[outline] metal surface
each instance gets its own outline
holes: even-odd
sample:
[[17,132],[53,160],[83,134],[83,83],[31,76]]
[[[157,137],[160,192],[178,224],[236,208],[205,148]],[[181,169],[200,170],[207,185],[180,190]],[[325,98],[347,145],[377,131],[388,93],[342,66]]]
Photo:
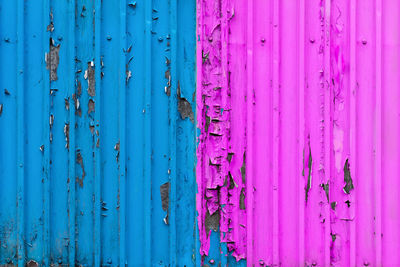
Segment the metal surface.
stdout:
[[59,265],[66,266],[148,266],[153,265],[190,266],[199,260],[196,254],[195,213],[195,105],[195,1],[160,1],[40,0],[31,1],[0,1],[0,258],[0,264],[39,266]]
[[400,2],[396,0],[329,0],[323,1],[301,0],[246,1],[236,0],[198,0],[198,23],[197,62],[198,66],[197,113],[199,136],[197,176],[198,186],[197,205],[202,255],[206,264],[211,259],[230,264],[241,259],[239,263],[253,266],[399,266],[400,222],[399,189],[400,80],[398,75],[400,68]]

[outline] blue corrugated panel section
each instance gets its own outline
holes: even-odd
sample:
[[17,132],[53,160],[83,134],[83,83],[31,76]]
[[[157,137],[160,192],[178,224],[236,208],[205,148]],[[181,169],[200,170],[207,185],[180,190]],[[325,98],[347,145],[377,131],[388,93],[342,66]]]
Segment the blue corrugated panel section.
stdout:
[[119,1],[83,0],[32,0],[0,1],[0,264],[24,265],[99,266],[190,266],[199,265],[195,200],[196,187],[195,165],[196,128],[195,123],[195,1],[179,0],[123,0]]

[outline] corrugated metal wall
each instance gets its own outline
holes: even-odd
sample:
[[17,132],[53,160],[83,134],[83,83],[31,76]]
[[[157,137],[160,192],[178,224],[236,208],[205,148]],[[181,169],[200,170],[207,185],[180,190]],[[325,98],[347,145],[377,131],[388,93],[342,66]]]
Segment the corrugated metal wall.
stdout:
[[192,266],[196,260],[195,207],[195,70],[195,1],[160,1],[41,0],[33,1],[0,1],[0,265],[7,264],[37,266],[61,265],[66,266],[151,266]]
[[197,203],[202,255],[209,255],[204,260],[217,257],[224,263],[234,261],[224,256],[229,252],[237,259],[247,258],[247,266],[400,266],[399,202],[400,112],[400,2],[396,0],[328,0],[324,1],[298,0],[249,1],[233,0],[198,0],[198,40],[197,58],[198,70],[197,119],[201,133],[199,142],[197,177],[199,194]]

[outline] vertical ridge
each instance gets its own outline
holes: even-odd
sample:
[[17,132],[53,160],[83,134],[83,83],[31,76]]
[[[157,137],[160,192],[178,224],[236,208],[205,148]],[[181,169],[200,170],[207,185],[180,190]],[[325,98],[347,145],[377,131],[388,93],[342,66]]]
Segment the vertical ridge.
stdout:
[[273,43],[272,47],[273,61],[272,60],[273,68],[273,77],[272,81],[273,91],[273,138],[272,142],[273,152],[273,222],[273,264],[280,265],[279,248],[279,212],[278,208],[279,202],[278,196],[279,184],[279,145],[280,141],[279,132],[279,110],[280,106],[279,103],[280,99],[279,98],[280,90],[279,67],[280,63],[279,38],[280,37],[279,30],[280,25],[278,25],[279,21],[279,0],[272,0],[273,8],[273,20],[272,24],[273,30]]
[[[126,248],[125,244],[126,240],[126,220],[125,216],[126,212],[126,150],[126,131],[125,133],[126,125],[126,86],[128,78],[120,74],[119,81],[120,86],[119,89],[119,134],[120,138],[119,173],[119,227],[120,227],[119,232],[119,266],[126,266]],[[120,0],[120,30],[119,34],[120,40],[120,44],[122,47],[126,47],[126,0]],[[122,74],[123,70],[128,71],[126,67],[126,61],[125,50],[120,50],[119,66],[120,72]]]
[[375,238],[375,265],[378,266],[382,264],[382,239],[381,235],[382,231],[382,212],[381,207],[382,203],[381,196],[382,184],[381,186],[382,172],[381,166],[382,152],[381,140],[382,136],[381,131],[382,130],[381,125],[382,109],[381,105],[382,101],[382,40],[382,0],[376,0],[375,5],[376,15],[375,20],[376,26],[375,30],[376,36],[376,59],[375,63],[376,71],[376,80],[375,95],[376,99],[375,106],[375,163],[375,182],[374,186],[375,192]]
[[331,61],[330,54],[330,44],[331,40],[330,35],[331,27],[330,29],[331,11],[331,0],[326,0],[325,3],[324,26],[325,27],[324,48],[324,72],[325,84],[324,88],[326,88],[324,96],[324,126],[324,160],[324,171],[325,171],[323,184],[328,185],[328,190],[327,203],[323,205],[324,221],[325,219],[324,228],[324,266],[330,266],[330,234],[331,230],[330,227],[331,223],[330,216],[329,189],[331,177],[331,106],[331,74],[330,65]]
[[177,103],[178,91],[173,89],[179,86],[177,79],[177,0],[172,0],[170,4],[171,13],[170,11],[171,43],[171,61],[170,65],[171,69],[171,95],[168,99],[169,109],[169,144],[170,156],[169,165],[170,195],[169,212],[170,217],[169,220],[170,224],[169,228],[170,234],[169,240],[170,250],[170,266],[177,266],[176,241],[177,237],[176,230],[176,184],[177,180],[176,151],[176,137]]
[[[355,140],[356,130],[356,93],[357,88],[356,75],[356,1],[350,1],[350,93],[349,91],[350,99],[350,156],[349,161],[352,172],[352,176],[357,179],[356,166],[356,144]],[[356,266],[356,234],[355,223],[352,221],[350,221],[350,241],[349,245],[350,259],[350,266]],[[355,214],[354,213],[355,209],[353,207],[350,212],[350,218],[354,218]],[[356,201],[356,189],[352,193],[352,199]]]
[[102,108],[101,93],[101,64],[102,66],[101,57],[101,17],[102,11],[101,4],[101,0],[95,0],[95,15],[94,13],[95,28],[94,44],[95,48],[95,80],[97,81],[95,85],[96,89],[95,104],[97,107],[95,110],[95,123],[97,130],[95,135],[95,139],[97,138],[94,149],[95,153],[94,190],[94,264],[96,267],[101,265],[101,191],[101,180],[102,175],[101,168],[101,158],[100,139],[99,135],[102,127],[101,122],[101,112]]
[[254,264],[253,249],[253,199],[254,195],[253,184],[253,170],[252,166],[253,162],[253,114],[254,93],[253,66],[253,32],[254,28],[253,23],[253,1],[248,1],[247,12],[247,82],[247,124],[246,137],[247,141],[246,162],[246,180],[247,184],[245,185],[246,189],[247,197],[246,209],[247,213],[247,258],[248,264]]
[[69,193],[69,208],[69,242],[68,246],[69,250],[69,265],[75,265],[75,219],[76,209],[75,205],[76,201],[75,188],[75,123],[75,103],[73,98],[73,94],[75,94],[75,70],[76,66],[75,61],[75,28],[76,24],[75,17],[76,0],[71,0],[69,3],[69,13],[70,23],[68,31],[69,36],[70,40],[69,53],[69,57],[70,63],[73,67],[72,72],[70,75],[71,82],[69,86],[69,129],[69,179],[68,187]]
[[[152,0],[150,0],[145,2],[145,16],[144,14],[145,20],[145,44],[144,87],[145,92],[144,95],[144,105],[143,109],[144,121],[144,136],[145,134],[144,143],[144,171],[143,175],[144,183],[144,210],[151,211],[151,148],[152,144],[151,127],[151,42],[152,20]],[[149,267],[151,264],[151,223],[151,212],[145,212],[144,221],[145,228],[144,237],[144,254],[145,262]]]
[[302,172],[304,152],[304,122],[305,118],[304,113],[304,83],[305,79],[304,64],[304,48],[305,44],[304,40],[305,36],[304,37],[305,26],[304,24],[305,0],[299,0],[299,12],[298,31],[299,35],[298,40],[298,49],[299,63],[298,67],[299,100],[298,113],[299,131],[298,136],[299,140],[298,149],[298,169],[297,167],[299,184],[298,188],[299,192],[298,196],[299,206],[299,219],[298,217],[299,229],[298,247],[299,255],[299,264],[305,263],[305,248],[304,250],[305,240],[304,215],[305,205],[305,201],[303,193],[304,189],[303,177]]
[[16,54],[17,62],[17,69],[16,73],[17,77],[17,194],[16,198],[17,202],[17,244],[18,266],[24,266],[25,256],[24,233],[24,226],[25,220],[24,211],[25,207],[24,198],[25,190],[24,185],[25,181],[24,162],[24,139],[25,137],[24,120],[24,54],[24,0],[18,0],[17,5],[17,56]]

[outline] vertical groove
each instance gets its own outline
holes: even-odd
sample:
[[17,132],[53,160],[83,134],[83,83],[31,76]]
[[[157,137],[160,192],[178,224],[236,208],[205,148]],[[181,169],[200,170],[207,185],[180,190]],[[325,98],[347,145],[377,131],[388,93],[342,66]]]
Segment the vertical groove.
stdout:
[[170,255],[170,266],[177,266],[176,242],[177,240],[176,227],[176,187],[177,177],[176,154],[176,125],[177,115],[176,111],[177,107],[177,90],[173,90],[179,86],[177,78],[177,0],[172,0],[170,4],[171,13],[170,11],[171,43],[171,61],[170,65],[171,71],[171,95],[168,100],[169,108],[169,148],[170,152],[169,169],[170,191],[169,216],[170,216],[169,220],[170,224],[169,229]]
[[381,106],[382,100],[382,53],[382,0],[376,0],[375,2],[376,18],[376,27],[375,31],[376,35],[376,60],[375,64],[376,68],[376,82],[375,95],[376,99],[375,118],[375,176],[374,182],[375,196],[375,245],[376,260],[375,265],[378,266],[382,264],[382,241],[381,237],[382,229],[382,216],[381,203],[382,205],[381,194],[382,187],[381,182],[382,177],[381,162],[382,156],[381,137],[381,124],[382,110]]
[[[43,239],[44,237],[43,246],[43,266],[49,266],[50,248],[49,250],[50,242],[50,194],[51,162],[51,140],[52,136],[50,127],[49,123],[49,119],[51,112],[50,100],[51,96],[51,86],[52,84],[50,76],[46,75],[44,81],[45,86],[47,86],[46,90],[43,91],[44,99],[44,108],[45,112],[43,113],[44,119],[43,121],[44,125],[45,138],[44,145],[45,143],[44,156],[45,165],[44,170],[43,183]],[[51,6],[51,0],[46,0],[45,4],[44,17],[52,20],[51,15],[52,17]],[[53,60],[50,54],[52,44],[48,41],[54,39],[49,38],[43,43],[48,45],[48,56],[47,60],[51,61]],[[45,28],[43,25],[42,27],[43,31]],[[47,23],[46,19],[43,23]],[[48,35],[51,37],[51,33]]]
[[75,92],[75,67],[76,69],[75,58],[76,53],[75,46],[75,28],[76,24],[75,17],[76,0],[71,0],[69,3],[69,16],[70,22],[68,30],[68,35],[70,39],[69,52],[69,58],[71,66],[73,66],[72,72],[70,75],[71,83],[69,86],[69,97],[70,101],[69,116],[69,164],[69,184],[68,182],[69,197],[68,201],[69,205],[69,243],[68,247],[69,251],[69,264],[74,267],[75,263],[75,217],[76,211],[75,203],[76,205],[75,192],[75,124],[75,103],[73,97],[72,97]]
[[[120,261],[119,266],[126,266],[126,248],[125,244],[126,230],[126,164],[126,116],[126,85],[128,80],[124,75],[120,75],[119,100],[119,130],[120,140],[119,175],[119,181],[120,185],[119,192],[120,197],[119,202],[120,209],[119,220],[119,236],[120,234],[119,243]],[[122,47],[126,47],[126,0],[121,0],[120,3],[120,44]],[[121,50],[120,55],[120,73],[123,73],[123,70],[128,71],[126,67],[126,58],[124,50]]]
[[299,100],[298,113],[299,131],[298,136],[299,140],[298,151],[298,168],[297,168],[299,183],[298,189],[299,191],[298,195],[299,199],[299,219],[298,223],[299,231],[298,245],[299,257],[299,264],[305,263],[305,248],[304,250],[305,240],[304,234],[305,232],[304,225],[304,221],[305,201],[303,192],[304,190],[304,182],[303,184],[304,177],[302,174],[303,161],[304,153],[304,115],[304,83],[305,79],[304,64],[304,49],[305,45],[304,38],[305,25],[304,24],[305,0],[299,0],[299,14],[298,31],[299,35],[298,40],[298,47],[299,65],[298,74],[299,94],[298,98]]
[[[356,144],[355,140],[356,130],[356,95],[357,91],[356,72],[356,1],[350,1],[350,93],[349,91],[350,99],[350,157],[349,161],[352,172],[352,176],[357,180],[356,159]],[[350,258],[350,266],[356,266],[356,235],[355,222],[351,220],[350,225],[350,242],[349,246]],[[355,209],[353,208],[350,212],[350,218],[354,218],[355,214]],[[356,201],[356,189],[352,193],[352,199]],[[355,183],[355,187],[357,186]]]
[[[331,0],[326,0],[325,3],[324,26],[325,27],[324,48],[324,74],[325,82],[324,88],[326,88],[324,95],[324,155],[324,171],[325,171],[323,184],[330,185],[331,169],[331,76],[330,65],[331,61],[330,54],[330,44],[331,40],[330,36],[331,26]],[[330,216],[329,191],[329,186],[328,188],[328,202],[323,206],[323,210],[325,222],[324,227],[324,234],[325,238],[324,243],[324,266],[330,266],[330,234],[331,230],[330,227],[331,223]]]
[[144,261],[148,267],[151,265],[151,214],[151,148],[152,144],[151,127],[151,55],[151,41],[152,19],[152,0],[147,0],[144,8],[145,16],[145,31],[144,35],[145,47],[144,82],[145,87],[143,112],[144,112],[144,144],[144,171],[143,175],[144,183],[144,209],[145,213],[144,218],[144,223],[145,227],[144,234]]
[[[48,71],[46,71],[46,68],[43,68],[44,74],[43,83],[44,87],[43,94],[44,99],[43,100],[43,130],[44,134],[43,139],[44,150],[43,169],[43,178],[42,176],[43,184],[43,239],[44,237],[43,244],[43,264],[48,266],[48,262],[49,230],[49,209],[50,205],[49,200],[50,189],[49,184],[51,148],[50,137],[50,128],[49,124],[50,108],[50,98],[49,96],[51,87],[50,77]],[[45,0],[43,7],[43,22],[42,29],[46,28],[48,24],[50,15],[50,0]],[[43,42],[44,48],[48,56],[47,61],[51,60],[50,53],[50,45],[49,38],[50,34],[44,34]]]
[[[203,110],[199,107],[203,107],[202,92],[202,75],[203,71],[201,62],[202,62],[203,45],[202,43],[203,35],[202,26],[203,20],[202,1],[198,0],[196,2],[196,47],[196,112],[197,128],[201,129],[203,122]],[[196,217],[197,223],[195,223],[196,230],[195,234],[196,240],[195,239],[196,245],[196,252],[201,250],[202,246],[200,237],[203,230],[203,223],[202,221],[204,217],[203,212],[203,206],[202,195],[203,189],[202,185],[203,173],[203,145],[199,142],[201,139],[201,132],[196,131],[196,141],[198,142],[196,154],[197,161],[196,162],[196,177],[197,183],[196,206],[196,210],[198,211],[198,215]],[[199,255],[196,259],[196,264],[202,264],[202,260]]]
[[24,139],[25,137],[24,120],[24,54],[24,0],[18,0],[17,5],[17,56],[16,54],[17,62],[17,103],[17,197],[17,227],[18,231],[17,238],[17,244],[18,266],[24,266],[25,256],[24,233],[25,216],[24,212],[25,206],[24,199],[25,190],[24,185],[25,181],[24,162]]
[[101,146],[99,136],[101,133],[101,111],[102,107],[101,98],[101,50],[101,17],[102,13],[101,4],[101,0],[95,0],[95,29],[94,33],[95,61],[95,75],[96,87],[95,104],[97,108],[95,110],[95,123],[97,130],[94,138],[98,140],[95,143],[95,153],[94,198],[94,266],[100,266],[101,262],[101,202],[100,204],[101,196],[101,179],[102,175],[101,170]]
[[279,71],[280,61],[279,37],[280,39],[279,29],[280,25],[278,25],[279,21],[279,0],[272,1],[273,7],[273,20],[272,24],[273,30],[273,43],[272,47],[273,61],[273,80],[272,78],[273,88],[273,138],[272,142],[273,152],[273,222],[273,264],[280,265],[279,256],[279,212],[278,208],[279,204],[278,193],[279,187],[279,145],[280,141],[279,132],[279,117],[280,107],[279,102],[280,86]]
[[253,170],[252,166],[253,162],[253,117],[254,89],[253,82],[254,84],[253,75],[253,5],[253,1],[248,1],[247,4],[247,64],[247,123],[246,137],[247,139],[246,164],[246,177],[247,201],[246,205],[247,217],[247,260],[249,264],[253,264],[254,259],[253,254],[253,184]]

